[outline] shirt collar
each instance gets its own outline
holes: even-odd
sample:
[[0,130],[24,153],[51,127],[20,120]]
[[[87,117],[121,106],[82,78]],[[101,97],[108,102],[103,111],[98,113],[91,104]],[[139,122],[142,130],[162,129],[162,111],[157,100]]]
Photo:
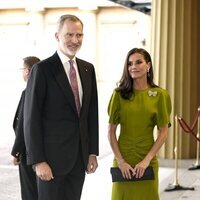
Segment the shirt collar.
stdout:
[[69,60],[73,60],[75,64],[76,62],[75,56],[73,59],[70,59],[68,56],[64,55],[58,48],[57,52],[60,59],[63,65],[65,65],[63,64],[69,61]]

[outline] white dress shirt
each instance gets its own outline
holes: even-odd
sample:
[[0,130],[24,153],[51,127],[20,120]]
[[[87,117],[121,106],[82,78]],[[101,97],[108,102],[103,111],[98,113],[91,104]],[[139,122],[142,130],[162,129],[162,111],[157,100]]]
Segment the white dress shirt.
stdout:
[[[70,66],[69,62],[70,58],[69,58],[65,55],[59,50],[57,50],[58,55],[62,63],[67,76],[70,84],[71,84],[70,81],[69,75],[70,71]],[[77,80],[78,84],[79,95],[80,101],[80,105],[82,105],[83,92],[82,87],[82,86],[79,74],[77,65],[75,57],[71,60],[73,60],[73,65],[75,69],[76,73]]]

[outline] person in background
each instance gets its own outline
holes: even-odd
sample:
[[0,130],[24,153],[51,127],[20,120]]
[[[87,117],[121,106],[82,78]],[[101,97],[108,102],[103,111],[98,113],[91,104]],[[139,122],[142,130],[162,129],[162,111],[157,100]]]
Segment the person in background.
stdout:
[[[170,125],[171,101],[167,90],[157,86],[153,81],[153,68],[151,58],[149,54],[145,49],[139,48],[133,48],[128,53],[126,58],[122,77],[112,95],[108,107],[109,122],[108,135],[109,141],[115,157],[113,163],[113,167],[119,167],[124,178],[130,179],[132,174],[137,178],[141,178],[149,165],[153,167],[155,178],[154,180],[133,181],[127,182],[114,182],[112,189],[112,200],[130,200],[134,199],[141,200],[159,200],[158,185],[158,162],[156,156],[157,153],[167,138],[168,128]],[[155,126],[157,126],[158,132],[158,137],[154,142],[153,131]],[[116,130],[119,124],[120,126],[120,132],[118,139],[116,135]]]
[[[37,194],[36,175],[31,166],[26,165],[26,151],[24,139],[23,122],[23,110],[24,106],[25,90],[24,90],[21,95],[21,96],[16,112],[13,123],[13,127],[15,134],[15,140],[12,148],[11,155],[13,156],[13,160],[12,161],[14,165],[19,165],[19,173],[21,189],[21,196],[22,200],[37,200],[38,198]],[[22,67],[23,73],[23,78],[25,82],[27,82],[32,66],[36,63],[40,61],[40,59],[34,56],[29,56],[24,58],[23,59],[23,69]]]
[[88,62],[76,57],[76,54],[81,47],[83,38],[83,23],[77,16],[65,14],[61,16],[58,21],[55,37],[58,45],[57,51],[53,55],[37,64],[33,68],[27,84],[25,98],[24,119],[25,142],[27,150],[27,161],[29,165],[33,165],[37,174],[38,196],[38,200],[80,200],[85,177],[85,170],[88,173],[94,173],[97,167],[97,157],[99,153],[98,134],[98,102],[96,78],[94,66]]

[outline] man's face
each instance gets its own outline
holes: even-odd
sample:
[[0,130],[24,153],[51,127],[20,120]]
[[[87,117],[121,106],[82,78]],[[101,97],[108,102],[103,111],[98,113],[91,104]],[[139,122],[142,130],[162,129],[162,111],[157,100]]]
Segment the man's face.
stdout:
[[27,65],[23,64],[23,70],[22,75],[25,82],[28,80],[30,71],[29,67]]
[[70,58],[73,58],[81,47],[82,43],[83,35],[83,28],[81,23],[79,22],[75,22],[67,20],[66,19],[63,25],[63,26],[55,35],[58,42],[58,47],[61,52]]

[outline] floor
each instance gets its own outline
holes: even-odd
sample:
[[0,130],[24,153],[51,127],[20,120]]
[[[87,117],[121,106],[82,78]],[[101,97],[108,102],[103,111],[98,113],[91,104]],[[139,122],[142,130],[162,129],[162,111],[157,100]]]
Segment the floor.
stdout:
[[[163,200],[200,200],[200,170],[188,170],[188,166],[192,165],[196,160],[190,160],[180,161],[180,166],[176,172],[173,166],[174,161],[159,160],[163,167],[160,167],[159,173],[160,199]],[[111,192],[111,184],[110,167],[112,162],[113,154],[109,153],[101,157],[100,156],[98,161],[99,165],[98,169],[95,174],[86,175],[86,178],[84,186],[81,200],[109,200]],[[11,165],[10,161],[9,150],[8,146],[1,147],[0,150],[1,154],[0,155],[0,200],[20,200],[20,187],[19,182],[18,171],[17,167]],[[178,183],[178,186],[184,190],[173,190],[167,193],[165,190],[170,188],[168,184],[172,184],[172,189],[174,182]],[[178,178],[176,181],[176,173]]]

